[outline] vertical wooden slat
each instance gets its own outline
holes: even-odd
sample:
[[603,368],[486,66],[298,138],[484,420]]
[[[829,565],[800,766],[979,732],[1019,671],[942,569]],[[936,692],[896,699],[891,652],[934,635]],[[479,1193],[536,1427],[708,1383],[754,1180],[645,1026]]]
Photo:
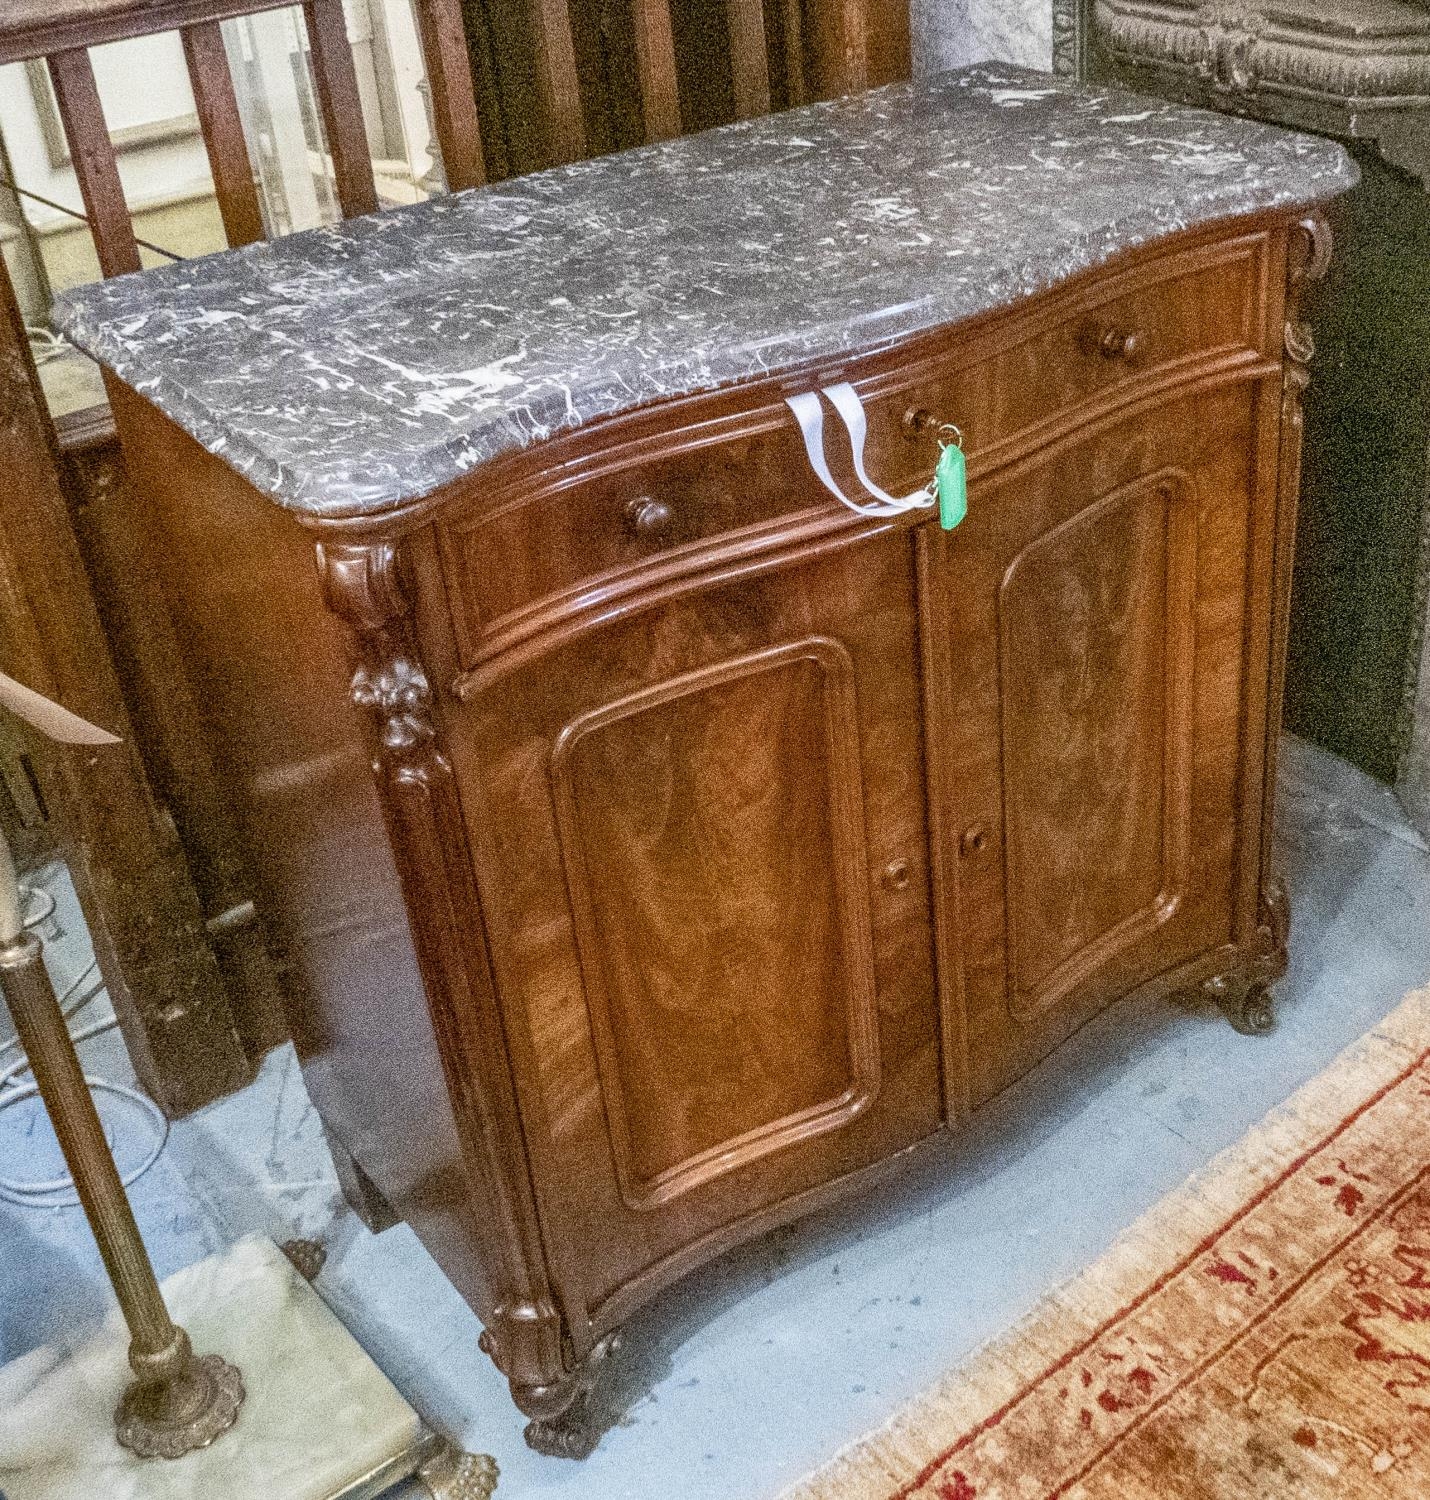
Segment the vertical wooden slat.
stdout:
[[448,189],[456,191],[481,185],[486,179],[474,81],[462,20],[460,0],[415,0],[414,8],[423,49],[434,123]]
[[763,0],[726,0],[736,117],[746,119],[769,113],[770,108],[770,88]]
[[48,64],[63,127],[71,150],[74,168],[91,228],[102,274],[107,277],[140,270],[142,263],[87,48],[51,54]]
[[204,22],[183,29],[181,37],[201,130],[208,155],[218,203],[229,246],[236,247],[263,239],[265,232],[260,202],[220,27],[218,22]]
[[303,9],[310,45],[315,89],[333,164],[338,200],[345,218],[378,211],[378,201],[351,48],[346,29],[342,0],[304,0]]
[[803,22],[803,0],[784,0],[783,9],[786,88],[789,107],[796,107],[805,103],[808,98],[805,57],[805,30]]
[[816,63],[819,94],[826,97],[859,91],[867,87],[868,70],[867,53],[867,19],[866,0],[816,0],[810,10],[810,31]]
[[546,119],[549,157],[554,165],[574,161],[586,155],[586,135],[569,8],[565,0],[532,0],[537,49],[539,91]]
[[672,26],[668,0],[632,0],[632,21],[646,139],[651,142],[678,137],[682,127]]

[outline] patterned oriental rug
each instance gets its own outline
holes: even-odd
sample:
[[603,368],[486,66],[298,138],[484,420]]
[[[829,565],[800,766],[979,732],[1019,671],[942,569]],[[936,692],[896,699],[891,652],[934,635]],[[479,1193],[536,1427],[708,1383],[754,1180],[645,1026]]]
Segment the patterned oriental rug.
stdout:
[[786,1496],[785,1500],[1227,1500],[1422,1500],[1430,1496],[1430,995],[1419,992],[1241,1141],[1159,1205],[1076,1280],[1044,1301],[1025,1322]]

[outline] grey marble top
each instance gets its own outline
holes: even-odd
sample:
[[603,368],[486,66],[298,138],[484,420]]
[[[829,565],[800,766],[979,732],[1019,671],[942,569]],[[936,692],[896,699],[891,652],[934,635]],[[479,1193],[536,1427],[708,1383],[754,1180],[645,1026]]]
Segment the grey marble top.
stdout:
[[868,350],[1017,301],[1123,250],[1202,222],[1327,199],[1354,184],[1357,169],[1339,145],[1266,126],[1012,68],[982,66],[789,112],[83,288],[61,299],[63,331],[281,505],[316,516],[349,517],[391,510],[514,448],[656,400],[705,391],[853,350]]

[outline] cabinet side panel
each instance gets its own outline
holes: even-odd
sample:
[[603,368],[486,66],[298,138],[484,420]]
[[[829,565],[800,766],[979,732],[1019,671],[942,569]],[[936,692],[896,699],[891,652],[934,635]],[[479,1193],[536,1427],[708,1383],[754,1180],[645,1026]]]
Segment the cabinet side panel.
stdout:
[[257,887],[254,894],[283,971],[287,1013],[310,1095],[330,1132],[415,1230],[465,1297],[479,1309],[491,1305],[483,1274],[472,1256],[477,1233],[452,1113],[413,948],[412,937],[361,730],[348,701],[349,655],[341,626],[322,603],[311,536],[147,404],[122,392],[115,413],[152,531],[151,555],[161,570],[214,755],[248,846]]

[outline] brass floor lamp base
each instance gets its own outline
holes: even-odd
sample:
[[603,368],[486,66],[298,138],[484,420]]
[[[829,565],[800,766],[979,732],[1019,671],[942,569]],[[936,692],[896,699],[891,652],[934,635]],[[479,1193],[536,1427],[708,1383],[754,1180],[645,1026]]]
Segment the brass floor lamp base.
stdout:
[[246,1395],[241,1373],[216,1353],[190,1359],[181,1378],[160,1384],[136,1380],[125,1392],[115,1412],[115,1433],[119,1443],[140,1458],[176,1459],[207,1446],[234,1425]]
[[136,1500],[377,1500],[405,1481],[426,1500],[488,1500],[498,1485],[497,1466],[490,1456],[464,1452],[428,1426],[278,1248],[264,1239],[247,1239],[169,1276],[162,1285],[167,1304],[200,1348],[221,1348],[243,1371],[249,1392],[236,1421],[222,1439],[170,1461],[142,1457],[117,1443],[109,1422],[131,1376],[127,1355],[127,1330],[117,1313],[79,1344],[34,1351],[0,1370],[0,1484],[8,1500],[95,1500],[120,1495]]
[[[195,1356],[188,1334],[169,1315],[44,963],[42,944],[34,933],[21,930],[0,941],[0,985],[130,1333],[129,1361],[136,1378],[124,1393],[115,1414],[116,1434],[122,1446],[141,1457],[174,1459],[212,1443],[233,1426],[246,1394],[240,1373],[217,1355]],[[0,871],[7,890],[11,926],[17,906],[8,854]]]

